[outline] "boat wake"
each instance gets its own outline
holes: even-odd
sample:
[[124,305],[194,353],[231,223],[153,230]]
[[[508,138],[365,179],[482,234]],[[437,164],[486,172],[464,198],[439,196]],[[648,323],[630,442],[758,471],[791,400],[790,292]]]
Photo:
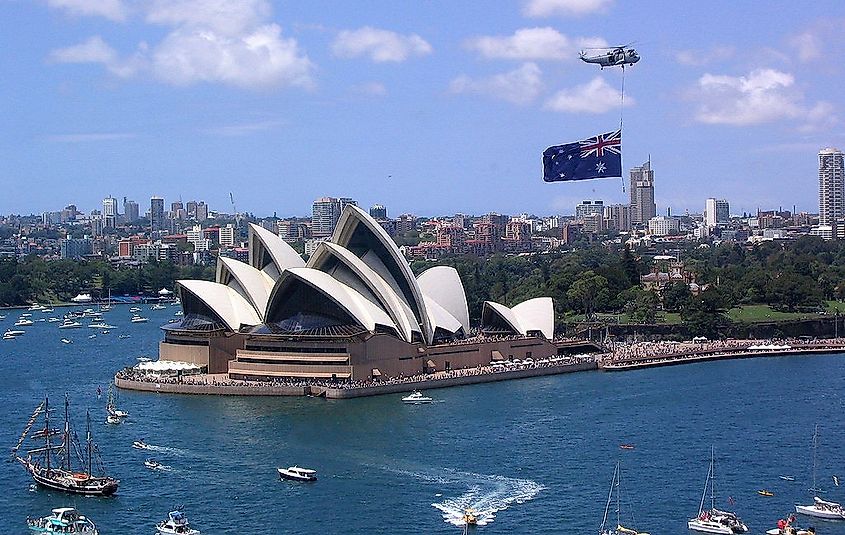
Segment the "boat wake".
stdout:
[[186,451],[178,448],[148,444],[145,449],[156,452],[172,454],[178,456],[184,456],[188,453]]
[[511,478],[498,475],[487,475],[444,469],[435,472],[419,472],[397,471],[416,478],[443,485],[457,486],[461,485],[468,489],[462,494],[455,497],[448,497],[441,501],[430,505],[440,511],[445,522],[455,526],[465,526],[464,517],[468,510],[472,510],[477,520],[477,525],[482,526],[492,523],[497,513],[506,509],[512,505],[525,503],[535,498],[546,487],[532,480]]

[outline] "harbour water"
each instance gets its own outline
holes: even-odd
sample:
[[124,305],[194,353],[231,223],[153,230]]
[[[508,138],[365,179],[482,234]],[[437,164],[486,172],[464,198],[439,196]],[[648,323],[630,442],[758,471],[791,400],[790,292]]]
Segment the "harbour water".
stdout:
[[[115,328],[106,334],[94,329],[59,330],[56,323],[37,321],[20,339],[0,343],[0,446],[11,448],[33,409],[47,392],[56,404],[68,392],[77,426],[83,425],[85,408],[92,410],[96,438],[110,473],[122,481],[115,498],[80,498],[30,487],[31,480],[17,463],[0,464],[0,515],[4,533],[25,533],[25,517],[46,514],[52,507],[74,505],[97,522],[102,534],[149,534],[172,507],[180,504],[203,534],[316,533],[461,533],[460,516],[467,506],[480,512],[484,520],[477,533],[597,533],[615,461],[622,460],[623,522],[654,535],[687,534],[686,520],[697,512],[711,445],[715,445],[718,505],[735,509],[757,535],[762,533],[800,502],[810,500],[812,427],[819,423],[818,482],[828,500],[845,501],[845,487],[835,487],[832,475],[845,479],[845,428],[842,415],[845,386],[845,357],[838,355],[737,360],[619,373],[589,372],[430,391],[437,404],[404,406],[397,395],[339,401],[303,398],[228,398],[120,392],[119,407],[131,413],[125,424],[105,425],[105,393],[113,373],[144,355],[154,358],[161,335],[159,328],[178,308],[142,312],[151,322],[131,325],[128,307],[118,306],[104,316]],[[320,480],[313,484],[279,482],[275,469],[294,464],[318,469]],[[845,524],[800,519],[802,525],[813,524],[820,535],[845,535]],[[4,310],[0,331],[10,328],[20,312]],[[156,447],[153,451],[132,450],[131,443],[140,438]],[[166,466],[153,472],[142,465],[149,456]],[[33,313],[34,321],[62,314],[59,308],[52,314]],[[758,496],[759,488],[773,491],[773,497]],[[793,483],[779,479],[780,475],[795,476]]]

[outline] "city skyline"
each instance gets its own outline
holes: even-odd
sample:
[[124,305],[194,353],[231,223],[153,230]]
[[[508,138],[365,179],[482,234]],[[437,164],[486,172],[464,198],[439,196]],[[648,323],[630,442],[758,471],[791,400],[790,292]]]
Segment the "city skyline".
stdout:
[[[842,68],[826,60],[842,39],[845,10],[836,2],[824,2],[812,11],[783,1],[777,6],[625,5],[617,1],[526,0],[487,6],[482,17],[468,4],[408,5],[401,15],[386,2],[347,12],[313,3],[287,6],[262,0],[226,1],[224,14],[209,9],[209,0],[182,0],[167,11],[163,3],[99,2],[88,0],[52,0],[42,3],[10,2],[1,7],[10,29],[0,39],[13,61],[4,63],[4,77],[17,82],[0,89],[5,100],[16,104],[2,120],[4,135],[0,173],[12,186],[0,202],[0,212],[37,213],[70,202],[95,208],[109,190],[143,203],[152,192],[170,200],[185,191],[197,191],[212,207],[228,206],[228,191],[238,191],[238,203],[256,213],[296,215],[323,193],[385,204],[398,213],[504,212],[559,213],[585,199],[603,198],[608,204],[625,203],[629,169],[650,158],[658,174],[657,214],[698,210],[706,197],[726,198],[737,212],[780,206],[815,212],[817,204],[817,152],[826,146],[845,146],[840,120]],[[546,185],[540,179],[540,155],[544,147],[609,130],[619,125],[619,70],[597,70],[576,60],[580,47],[634,41],[644,60],[627,71],[622,179]],[[245,44],[256,40],[266,45],[267,62]],[[236,67],[219,63],[228,54],[243,59]],[[706,28],[706,38],[689,39]]]

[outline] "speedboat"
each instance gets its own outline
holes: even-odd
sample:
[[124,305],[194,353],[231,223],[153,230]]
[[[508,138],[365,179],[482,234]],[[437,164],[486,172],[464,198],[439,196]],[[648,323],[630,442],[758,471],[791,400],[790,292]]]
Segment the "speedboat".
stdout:
[[15,322],[14,326],[20,327],[25,326],[30,326],[35,325],[33,321],[27,318],[21,318]]
[[424,395],[419,391],[415,390],[409,395],[402,398],[402,402],[406,404],[425,404],[432,403],[433,399]]
[[762,490],[758,490],[757,493],[762,496],[769,497],[775,496],[773,495],[775,494],[771,491],[764,489],[760,489]]
[[157,535],[172,535],[176,534],[181,535],[200,535],[200,531],[190,527],[187,519],[182,511],[177,510],[169,512],[167,521],[163,521],[156,525]]
[[59,329],[74,329],[81,328],[82,324],[76,321],[71,318],[66,318],[61,325],[58,326]]
[[151,469],[157,469],[162,466],[159,462],[153,459],[146,459],[144,462],[145,467]]
[[14,335],[4,334],[2,338],[4,340],[14,340],[18,337]]
[[166,307],[160,304],[155,304],[150,307],[150,310],[164,310]]
[[280,478],[295,481],[304,481],[308,482],[317,480],[316,471],[311,469],[302,468],[295,466],[287,468],[277,468]]
[[55,317],[51,317],[47,319],[48,324],[49,323],[57,323],[61,321],[63,321],[59,318]]
[[839,503],[827,501],[815,496],[813,505],[795,505],[796,512],[804,515],[831,520],[845,520],[845,511]]
[[779,476],[780,479],[786,481],[795,481],[795,477],[793,476],[786,475],[783,475]]
[[100,329],[112,329],[116,327],[114,326],[104,322],[96,322],[88,325],[89,328]]
[[35,519],[27,518],[27,524],[30,531],[37,533],[50,533],[73,534],[98,535],[99,533],[93,522],[73,508],[58,508],[52,510],[52,514],[43,518]]
[[131,317],[130,322],[133,323],[145,323],[149,321],[148,318],[145,318],[137,314],[135,314]]
[[467,525],[477,525],[478,521],[477,515],[473,509],[469,508],[465,512],[462,518],[463,522]]
[[134,307],[134,306],[130,308],[129,311],[133,313],[140,312],[141,310],[141,308],[139,307]]
[[794,519],[794,515],[790,515],[788,518],[778,520],[778,527],[767,530],[765,535],[815,535],[815,530],[812,526],[805,529],[797,527],[793,525]]
[[117,416],[112,414],[108,414],[106,420],[107,424],[118,424],[122,423],[122,419],[121,418]]
[[146,450],[151,449],[150,445],[146,444],[143,440],[133,441],[132,447],[136,449],[144,449]]
[[120,339],[125,339],[130,338],[130,335],[126,334],[122,334],[117,337]]
[[23,330],[18,330],[6,329],[8,330],[4,333],[4,337],[8,336],[9,337],[14,337],[18,336],[23,335],[27,332]]
[[61,340],[60,338],[61,343],[66,344],[71,344],[72,342],[73,341],[66,338],[62,338]]

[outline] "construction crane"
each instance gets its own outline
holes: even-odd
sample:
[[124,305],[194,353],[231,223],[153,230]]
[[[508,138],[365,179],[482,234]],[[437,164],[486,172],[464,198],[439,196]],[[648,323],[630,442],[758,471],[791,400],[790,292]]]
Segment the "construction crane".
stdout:
[[241,220],[240,215],[237,210],[232,192],[229,192],[230,201],[232,208],[233,213],[235,220],[237,226],[240,227],[240,224]]

